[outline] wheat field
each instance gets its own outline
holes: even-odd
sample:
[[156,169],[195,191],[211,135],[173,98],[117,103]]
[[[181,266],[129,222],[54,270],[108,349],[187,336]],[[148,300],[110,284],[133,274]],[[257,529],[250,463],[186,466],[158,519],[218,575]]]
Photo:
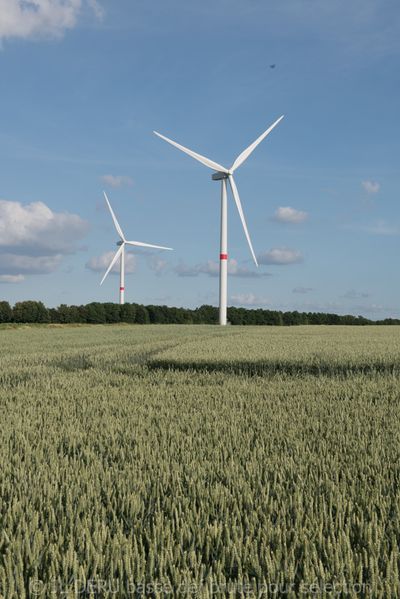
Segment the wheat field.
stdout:
[[347,597],[394,598],[400,596],[400,327],[250,327],[101,325],[68,327],[11,327],[0,330],[0,594],[3,598],[54,597]]

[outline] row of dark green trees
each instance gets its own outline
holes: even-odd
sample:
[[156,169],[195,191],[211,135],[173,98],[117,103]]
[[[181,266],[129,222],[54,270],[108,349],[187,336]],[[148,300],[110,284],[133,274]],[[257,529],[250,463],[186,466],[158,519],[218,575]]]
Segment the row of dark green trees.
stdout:
[[[218,308],[208,305],[203,305],[195,309],[191,309],[152,305],[145,306],[139,304],[127,303],[123,305],[112,303],[103,303],[93,302],[86,305],[70,306],[63,304],[56,308],[46,308],[41,301],[25,301],[17,302],[12,308],[7,301],[0,301],[0,323],[57,323],[61,324],[76,323],[98,324],[115,323],[119,322],[141,324],[216,324],[218,320]],[[291,311],[286,312],[260,309],[249,309],[233,307],[228,307],[228,322],[233,325],[267,325],[288,326],[309,324],[314,325],[335,325],[400,324],[400,319],[386,319],[379,321],[372,321],[361,316]]]

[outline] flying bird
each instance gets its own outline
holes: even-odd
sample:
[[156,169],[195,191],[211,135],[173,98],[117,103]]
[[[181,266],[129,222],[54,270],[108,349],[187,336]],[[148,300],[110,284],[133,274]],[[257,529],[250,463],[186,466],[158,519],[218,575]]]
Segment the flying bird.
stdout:
[[276,64],[273,64],[269,65],[271,69],[274,69],[276,66]]

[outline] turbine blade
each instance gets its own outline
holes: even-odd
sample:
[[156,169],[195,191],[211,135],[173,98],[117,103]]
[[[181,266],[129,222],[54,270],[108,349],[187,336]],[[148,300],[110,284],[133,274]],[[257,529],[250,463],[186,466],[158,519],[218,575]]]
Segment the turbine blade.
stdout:
[[230,168],[230,172],[233,173],[250,155],[254,150],[263,140],[275,127],[284,117],[283,115],[275,121],[265,132],[261,135],[247,148],[238,156]]
[[134,246],[142,247],[146,247],[158,249],[167,250],[172,250],[173,248],[166,247],[162,246],[155,245],[142,242],[132,241],[126,241],[126,244]]
[[103,192],[114,223],[116,229],[119,235],[123,241],[125,241],[125,237],[121,228],[114,213],[108,198],[104,190]]
[[124,244],[122,244],[118,249],[111,262],[108,268],[101,281],[100,285],[102,285],[102,284],[114,265],[117,260],[121,254],[124,246]]
[[247,227],[246,222],[243,211],[239,195],[233,176],[231,175],[229,179],[230,184],[233,195],[239,214],[243,227],[249,247],[254,261],[258,268],[258,263],[255,255],[251,241]]
[[190,156],[212,169],[226,173],[228,173],[228,169],[213,161],[185,147],[155,131],[153,131],[157,136],[171,144]]

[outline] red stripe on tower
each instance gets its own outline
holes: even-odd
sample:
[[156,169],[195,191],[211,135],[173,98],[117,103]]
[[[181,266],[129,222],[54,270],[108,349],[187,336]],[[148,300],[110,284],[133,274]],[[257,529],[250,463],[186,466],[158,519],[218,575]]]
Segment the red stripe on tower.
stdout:
[[222,253],[220,255],[220,260],[227,260],[228,258],[228,254]]
[[126,289],[124,287],[120,287],[120,291],[124,291]]

